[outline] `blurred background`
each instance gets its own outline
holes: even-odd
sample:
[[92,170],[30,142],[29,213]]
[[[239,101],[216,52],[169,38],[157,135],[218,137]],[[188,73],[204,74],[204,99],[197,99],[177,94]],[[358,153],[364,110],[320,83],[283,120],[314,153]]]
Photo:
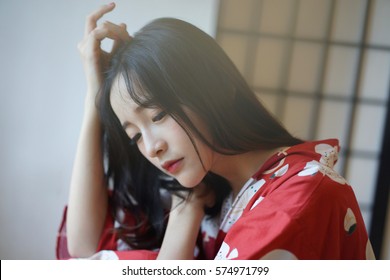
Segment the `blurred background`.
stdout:
[[[306,139],[339,138],[342,150],[337,169],[346,177],[355,190],[377,258],[390,260],[390,215],[389,211],[390,163],[390,31],[390,0],[161,0],[116,0],[117,8],[106,19],[117,23],[126,22],[130,35],[152,19],[165,16],[180,18],[197,26],[215,38],[226,51],[269,110],[284,123],[293,134]],[[10,1],[0,0],[0,60],[3,66],[0,71],[0,259],[54,259],[56,235],[67,198],[72,166],[83,112],[83,103],[86,87],[80,58],[76,46],[83,36],[85,16],[107,1],[89,0],[60,0]]]

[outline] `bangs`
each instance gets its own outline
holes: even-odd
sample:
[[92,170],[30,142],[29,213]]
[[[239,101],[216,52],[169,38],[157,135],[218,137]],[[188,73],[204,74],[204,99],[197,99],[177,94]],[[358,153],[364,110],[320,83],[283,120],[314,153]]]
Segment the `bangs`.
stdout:
[[121,75],[124,80],[126,85],[127,93],[134,102],[141,107],[147,108],[151,108],[160,107],[160,105],[153,97],[146,85],[142,83],[136,71],[127,69],[122,72]]

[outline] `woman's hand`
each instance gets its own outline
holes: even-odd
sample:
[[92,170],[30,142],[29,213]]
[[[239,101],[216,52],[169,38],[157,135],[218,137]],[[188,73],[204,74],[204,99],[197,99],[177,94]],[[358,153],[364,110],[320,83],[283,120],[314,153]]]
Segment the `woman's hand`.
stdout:
[[[204,216],[204,207],[213,205],[215,200],[214,193],[207,189],[206,185],[202,184],[196,187],[195,187],[192,193],[184,192],[178,195],[172,194],[172,204],[167,227],[159,254],[157,259],[193,259],[196,242],[198,236],[201,223]],[[184,201],[182,197],[186,198]]]
[[[98,21],[106,14],[110,12],[115,8],[115,4],[113,3],[107,5],[102,6],[87,17],[86,21],[84,37],[78,45],[79,52],[80,52],[87,81],[88,93],[87,97],[91,97],[92,104],[94,104],[94,100],[97,93],[100,89],[103,81],[103,73],[107,68],[112,55],[119,46],[131,40],[124,23],[119,24],[119,25],[106,21],[98,25]],[[105,51],[101,48],[101,43],[106,38],[113,39],[113,47],[110,53]]]
[[171,212],[177,212],[177,213],[188,210],[187,212],[194,214],[199,214],[203,216],[205,207],[213,207],[215,200],[214,192],[210,191],[202,182],[201,184],[197,186],[190,192],[186,192],[174,193],[171,195],[172,199]]

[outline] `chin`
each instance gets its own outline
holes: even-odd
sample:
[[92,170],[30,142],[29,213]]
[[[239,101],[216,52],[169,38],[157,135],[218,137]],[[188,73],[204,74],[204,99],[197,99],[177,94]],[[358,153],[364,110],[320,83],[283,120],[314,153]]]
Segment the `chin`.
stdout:
[[199,178],[176,178],[177,180],[183,187],[188,188],[193,188],[197,186],[202,182],[203,178],[203,177]]

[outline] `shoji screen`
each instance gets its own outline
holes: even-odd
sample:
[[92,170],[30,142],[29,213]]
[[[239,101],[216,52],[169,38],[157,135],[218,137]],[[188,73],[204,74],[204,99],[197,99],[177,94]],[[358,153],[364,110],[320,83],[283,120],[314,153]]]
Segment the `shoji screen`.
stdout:
[[[263,102],[286,126],[294,134],[305,139],[339,138],[341,146],[341,154],[337,168],[348,180],[354,188],[369,231],[374,210],[377,206],[375,197],[377,185],[386,116],[389,105],[390,51],[390,1],[386,0],[257,0],[221,0],[217,34],[217,40],[232,59]],[[382,195],[388,195],[388,186],[382,190]],[[382,231],[372,238],[382,238]],[[384,222],[381,217],[376,223]],[[387,206],[387,199],[382,206]]]

